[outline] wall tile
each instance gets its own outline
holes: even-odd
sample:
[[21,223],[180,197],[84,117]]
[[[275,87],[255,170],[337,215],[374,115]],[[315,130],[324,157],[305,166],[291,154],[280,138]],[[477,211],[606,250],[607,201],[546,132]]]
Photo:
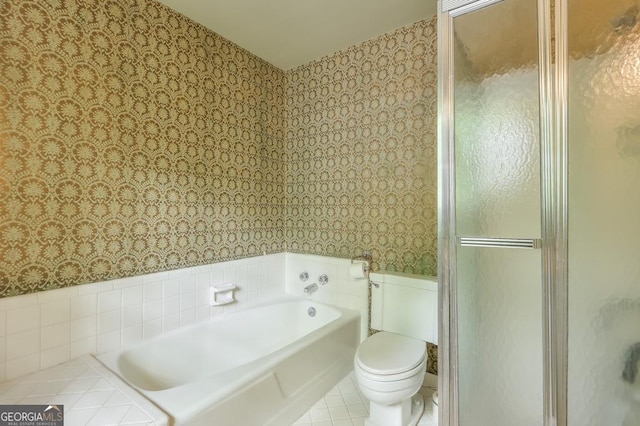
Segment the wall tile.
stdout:
[[180,279],[180,293],[182,294],[195,292],[196,288],[196,273],[197,272],[193,271],[193,274],[189,276]]
[[26,306],[22,308],[10,310],[6,312],[7,318],[7,335],[10,335],[14,333],[29,331],[37,329],[40,327],[40,307],[36,304],[31,306]]
[[6,339],[7,345],[7,360],[10,360],[27,356],[39,352],[40,346],[40,329],[33,329],[35,330],[23,331],[8,335]]
[[70,340],[70,326],[69,322],[66,322],[58,324],[42,327],[40,335],[40,346],[41,350],[48,350],[60,346],[66,346],[68,351]]
[[71,312],[70,303],[70,299],[62,299],[40,304],[40,318],[41,326],[46,326],[61,323],[67,323],[70,319]]
[[32,354],[24,356],[19,357],[14,359],[8,359],[6,363],[6,379],[9,380],[13,378],[18,377],[31,372],[36,371],[40,368],[40,353],[32,353]]
[[122,314],[121,310],[114,310],[116,311],[102,312],[98,315],[98,336],[115,330],[120,330],[122,327]]
[[99,282],[91,283],[82,286],[78,288],[78,295],[81,296],[99,293],[108,291],[114,289],[114,281],[107,281],[105,282]]
[[97,314],[97,294],[88,294],[86,295],[78,296],[70,298],[70,305],[71,311],[70,316],[72,320],[89,316]]
[[76,319],[70,321],[70,337],[72,342],[80,341],[91,338],[96,336],[98,328],[97,323],[98,319],[97,315],[91,315]]
[[163,317],[162,321],[163,333],[169,332],[178,329],[180,326],[180,317],[179,313],[175,313],[177,314],[171,314]]
[[153,283],[145,283],[143,290],[143,301],[146,303],[154,301],[161,300],[162,296],[162,282],[155,282]]
[[185,311],[194,309],[196,305],[196,293],[197,292],[194,291],[187,293],[182,293],[180,296],[180,312],[184,312]]
[[145,322],[158,319],[162,317],[162,299],[143,303],[143,317]]
[[101,313],[108,312],[116,310],[120,310],[122,307],[122,290],[113,290],[107,291],[98,294],[98,312]]
[[114,283],[114,289],[126,289],[132,287],[139,287],[143,284],[143,280],[142,278],[138,276],[133,276],[135,277],[131,277],[115,280]]
[[197,320],[197,311],[194,307],[193,309],[189,309],[183,310],[180,313],[180,327],[182,327],[187,326],[196,322]]
[[43,304],[49,302],[53,302],[61,300],[67,300],[77,295],[78,293],[78,287],[70,287],[68,288],[59,289],[43,292],[39,292],[37,295],[38,303]]
[[57,346],[49,349],[43,349],[40,355],[40,369],[43,369],[51,367],[70,360],[70,347],[67,343],[66,345]]
[[141,322],[137,325],[123,328],[122,333],[122,343],[123,347],[130,346],[137,343],[141,342],[143,339],[143,326]]
[[203,321],[209,318],[211,318],[217,314],[221,314],[223,312],[219,310],[213,311],[210,306],[199,306],[196,310],[196,321]]
[[134,287],[124,288],[122,291],[122,304],[123,308],[142,305],[143,301],[143,289],[142,284]]
[[102,334],[99,334],[97,338],[97,353],[102,353],[110,351],[115,350],[121,347],[122,330],[119,327],[118,329],[112,330]]
[[164,299],[176,296],[178,296],[180,292],[180,282],[177,278],[173,280],[163,281],[162,286],[163,284],[163,297]]
[[[352,280],[348,274],[349,260],[311,255],[281,253],[272,255],[239,260],[208,266],[209,270],[213,269],[220,272],[219,277],[223,278],[226,270],[228,278],[245,278],[234,283],[238,286],[238,302],[230,306],[209,307],[208,290],[211,283],[205,279],[212,274],[203,272],[202,268],[186,268],[172,275],[175,282],[168,285],[167,298],[162,297],[163,282],[136,277],[137,287],[130,285],[116,289],[112,286],[90,285],[94,289],[105,288],[101,293],[85,292],[80,285],[77,292],[67,293],[68,299],[56,299],[60,306],[65,307],[68,316],[58,317],[54,314],[43,314],[44,318],[69,319],[64,321],[51,320],[52,323],[35,321],[33,329],[23,331],[17,330],[7,337],[0,337],[0,375],[15,377],[17,370],[23,374],[89,353],[99,353],[139,342],[172,330],[256,303],[261,303],[269,298],[282,296],[287,288],[293,294],[303,294],[297,275],[302,270],[310,271],[313,281],[322,273],[329,274],[329,283],[313,295],[306,297],[361,311],[363,318],[367,317],[366,285],[359,285],[360,280]],[[52,307],[49,296],[38,293],[30,301],[36,303],[16,311],[31,313],[46,312]],[[124,307],[121,302],[127,294],[133,294],[139,303]],[[152,289],[153,298],[161,298],[144,303],[143,288]],[[367,332],[366,319],[363,323],[363,333]],[[151,319],[145,318],[145,307]],[[195,291],[180,293],[182,289]]]
[[180,308],[180,299],[179,295],[163,298],[162,312],[162,316],[166,316],[179,314]]
[[162,320],[160,318],[152,320],[143,322],[143,340],[147,340],[157,336],[162,333]]
[[141,325],[143,322],[143,306],[141,305],[132,306],[123,308],[122,315],[122,324],[123,328],[126,328]]
[[28,295],[23,295],[11,297],[4,298],[0,299],[0,311],[4,311],[15,310],[27,307],[32,307],[38,303],[38,296],[35,294],[30,294]]
[[91,336],[83,339],[73,341],[73,335],[72,337],[72,341],[70,345],[70,359],[73,359],[83,355],[95,353],[97,352],[97,338],[95,334]]

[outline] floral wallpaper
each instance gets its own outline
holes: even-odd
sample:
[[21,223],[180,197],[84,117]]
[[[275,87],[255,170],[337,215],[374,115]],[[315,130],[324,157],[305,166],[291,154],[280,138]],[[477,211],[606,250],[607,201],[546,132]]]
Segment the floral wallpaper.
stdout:
[[371,249],[376,268],[434,274],[436,269],[436,18],[406,27],[287,72],[278,69],[223,38],[152,0],[0,0],[0,297],[287,250],[346,258]]
[[373,252],[374,268],[435,275],[437,267],[437,172],[436,168],[437,98],[437,54],[436,17],[387,34],[300,67],[287,73],[286,97],[288,166],[287,171],[287,248],[292,251],[349,258],[366,250]]
[[[436,17],[395,31],[287,72],[286,96],[287,132],[287,202],[286,225],[287,247],[290,251],[348,258],[366,251],[372,251],[374,268],[432,275],[437,274],[437,52]],[[427,372],[438,375],[438,347],[428,342]]]
[[0,277],[0,297],[115,278],[285,250],[285,171],[284,72],[158,3],[150,0],[1,0],[0,5]]

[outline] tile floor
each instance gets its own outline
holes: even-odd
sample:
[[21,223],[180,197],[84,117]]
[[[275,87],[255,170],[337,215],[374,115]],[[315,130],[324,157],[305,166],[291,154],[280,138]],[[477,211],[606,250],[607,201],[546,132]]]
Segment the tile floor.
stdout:
[[[64,424],[68,426],[103,426],[107,425],[148,426],[165,426],[169,424],[168,416],[126,384],[90,355],[85,356],[42,370],[4,382],[0,384],[0,405],[47,405],[53,403],[64,406]],[[33,422],[10,422],[0,424],[33,424]],[[43,424],[50,422],[39,422]]]
[[[363,426],[365,420],[368,415],[368,402],[364,396],[359,392],[352,372],[321,399],[306,413],[295,422],[292,426]],[[431,401],[431,396],[435,389],[424,387],[419,391],[423,394],[425,401],[425,410],[417,426],[437,426],[437,420],[433,416]]]

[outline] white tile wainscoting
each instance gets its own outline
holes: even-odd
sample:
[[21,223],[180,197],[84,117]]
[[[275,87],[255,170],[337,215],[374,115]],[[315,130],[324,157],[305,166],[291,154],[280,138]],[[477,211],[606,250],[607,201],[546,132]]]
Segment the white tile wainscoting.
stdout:
[[[171,271],[89,284],[37,293],[0,299],[0,383],[5,381],[5,386],[50,372],[55,375],[62,368],[68,371],[89,359],[84,355],[101,353],[134,344],[172,330],[228,312],[289,294],[310,298],[325,303],[359,311],[362,315],[361,328],[363,338],[368,334],[368,280],[351,278],[349,271],[351,261],[347,259],[289,253],[274,254]],[[368,414],[368,403],[357,390],[351,373],[297,421],[294,425],[361,425]],[[209,306],[209,286],[232,282],[237,285],[236,303],[222,306]],[[422,388],[427,405],[419,425],[434,426],[429,397],[435,385],[435,381]],[[69,408],[70,419],[82,415],[86,417],[91,410],[75,409],[75,403],[66,400],[65,411]],[[318,282],[318,290],[310,295],[304,293],[304,286]],[[143,419],[141,424],[163,424],[157,416],[149,421]],[[324,273],[330,278],[326,285],[319,284],[319,277]],[[92,407],[95,416],[109,407]],[[308,281],[300,281],[301,271],[309,274]],[[130,406],[132,414],[145,405]],[[110,382],[117,383],[116,376],[108,374]],[[4,396],[12,395],[12,389],[5,389]],[[70,393],[75,397],[81,394]]]
[[[264,301],[284,294],[285,285],[283,275],[287,255],[283,253],[107,281],[0,299],[0,382],[55,365],[83,355],[101,353],[132,344],[198,321],[202,321],[230,310]],[[220,283],[234,282],[240,288],[236,293],[237,303],[224,306],[209,306],[209,286]]]
[[[349,276],[349,259],[287,253],[275,254],[83,285],[0,299],[0,382],[53,366],[87,354],[97,354],[127,346],[192,323],[205,320],[228,311],[267,301],[288,294],[304,296],[326,303],[360,311],[362,315],[362,330],[366,336],[368,307],[367,296],[367,280],[355,280]],[[214,284],[233,283],[239,287],[236,293],[237,303],[223,306],[209,306],[209,287]],[[315,281],[320,274],[328,274],[329,284],[319,285],[318,291],[311,295],[304,295],[304,286]],[[309,272],[310,279],[305,284],[297,276],[303,271]]]

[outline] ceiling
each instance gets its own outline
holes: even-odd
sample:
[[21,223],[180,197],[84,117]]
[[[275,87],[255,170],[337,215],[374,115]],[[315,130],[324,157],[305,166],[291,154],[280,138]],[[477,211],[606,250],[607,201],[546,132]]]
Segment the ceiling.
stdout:
[[162,3],[201,24],[272,64],[284,70],[290,69],[396,29],[433,16],[436,12],[436,0],[158,0]]

